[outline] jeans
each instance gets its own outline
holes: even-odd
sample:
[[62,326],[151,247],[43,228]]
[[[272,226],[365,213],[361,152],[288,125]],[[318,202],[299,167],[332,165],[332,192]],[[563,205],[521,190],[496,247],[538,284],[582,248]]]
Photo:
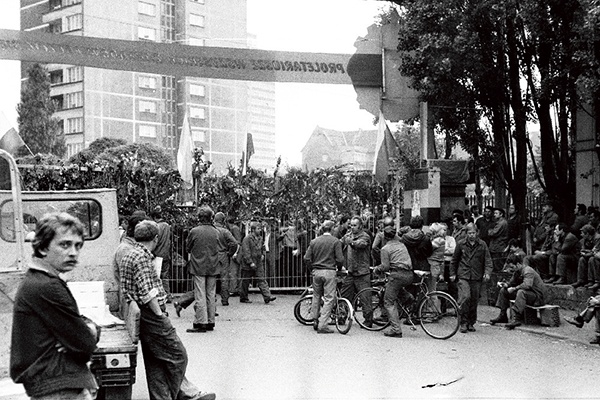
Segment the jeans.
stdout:
[[216,304],[215,306],[216,294],[216,276],[201,276],[193,275],[194,287],[194,294],[196,302],[194,324],[205,324],[210,323],[214,324],[215,320]]
[[[344,279],[341,290],[341,295],[352,303],[355,295],[362,289],[371,287],[370,274],[358,276],[347,275]],[[363,309],[363,315],[366,323],[372,322],[373,317],[371,300],[368,295],[361,298],[361,302]]]
[[263,263],[261,263],[254,269],[242,269],[241,274],[241,283],[240,300],[248,299],[248,293],[250,281],[252,277],[255,277],[256,284],[257,284],[260,290],[264,300],[267,301],[271,298],[271,294],[270,289],[266,281],[265,276],[265,268]]
[[460,316],[460,323],[473,326],[477,320],[477,307],[480,295],[482,285],[482,281],[460,279],[458,283],[458,301]]
[[408,299],[410,295],[405,287],[413,283],[413,272],[408,270],[401,270],[394,273],[390,276],[385,288],[384,301],[384,305],[391,324],[391,332],[396,333],[401,333],[401,327],[398,310],[399,308],[397,304],[398,300],[402,303]]
[[[313,290],[312,313],[312,317],[314,320],[318,320],[318,328],[322,329],[326,327],[329,321],[336,294],[336,271],[327,269],[314,269],[312,273],[313,279]],[[323,305],[321,308],[321,297],[323,297]]]
[[157,316],[147,305],[140,306],[140,339],[146,372],[146,377],[150,400],[177,400],[187,367],[188,359],[186,350],[170,321],[165,315]]

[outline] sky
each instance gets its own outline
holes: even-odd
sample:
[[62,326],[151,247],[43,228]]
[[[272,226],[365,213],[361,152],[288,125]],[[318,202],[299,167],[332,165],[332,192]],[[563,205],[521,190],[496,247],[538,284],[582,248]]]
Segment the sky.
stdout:
[[[373,0],[305,0],[300,3],[277,0],[247,0],[248,10],[248,31],[256,36],[257,48],[269,50],[354,54],[354,41],[367,34],[367,27],[374,23],[381,7],[387,3]],[[352,85],[336,85],[288,83],[276,83],[276,98],[277,152],[287,165],[301,165],[301,150],[316,126],[338,130],[375,129],[371,114],[359,108]],[[20,84],[20,62],[0,60],[0,85],[2,92],[0,99],[0,110],[16,128],[17,114],[15,108],[19,100]],[[3,9],[0,15],[0,29],[19,29],[19,0],[3,0]]]

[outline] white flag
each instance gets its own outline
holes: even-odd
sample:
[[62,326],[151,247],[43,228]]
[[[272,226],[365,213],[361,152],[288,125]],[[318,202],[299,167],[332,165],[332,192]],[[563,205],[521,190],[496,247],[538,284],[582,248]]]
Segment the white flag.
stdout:
[[187,189],[190,189],[193,185],[193,168],[194,158],[193,156],[194,146],[188,119],[187,112],[184,117],[177,155],[177,168]]

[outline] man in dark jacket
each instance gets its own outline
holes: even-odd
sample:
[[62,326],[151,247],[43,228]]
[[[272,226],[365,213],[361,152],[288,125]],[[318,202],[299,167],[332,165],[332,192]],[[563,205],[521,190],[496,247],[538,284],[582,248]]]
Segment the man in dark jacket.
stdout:
[[193,327],[186,332],[204,332],[214,330],[216,308],[215,304],[217,275],[221,274],[221,265],[219,252],[221,233],[212,223],[213,215],[212,209],[207,206],[201,206],[198,210],[199,225],[193,228],[187,237],[186,250],[190,254],[188,272],[193,276],[194,284],[194,294],[196,302],[196,310]]
[[488,245],[490,253],[492,257],[494,271],[501,271],[504,265],[505,258],[504,254],[508,244],[508,223],[505,217],[505,211],[500,208],[495,208],[494,213],[495,225],[487,231],[489,240]]
[[259,222],[251,222],[250,227],[250,233],[242,240],[241,251],[241,282],[240,303],[251,303],[248,297],[248,292],[250,280],[254,277],[263,297],[265,305],[277,299],[271,295],[271,291],[265,278],[266,277],[264,261],[264,246],[261,234],[262,226]]
[[[349,273],[344,279],[341,290],[341,295],[345,298],[352,302],[356,293],[363,289],[371,286],[370,275],[370,257],[371,243],[369,235],[363,229],[363,224],[360,217],[354,216],[350,222],[350,230],[342,239],[342,244],[346,259],[346,267]],[[371,299],[362,298],[363,312],[366,326],[372,326],[372,318]]]
[[[318,333],[328,334],[334,332],[327,326],[330,317],[334,299],[336,295],[336,270],[341,268],[343,263],[343,256],[341,242],[331,234],[334,223],[328,220],[322,224],[321,229],[323,234],[311,241],[304,257],[305,262],[312,268],[313,288],[312,317]],[[323,307],[319,300],[323,296]]]
[[523,264],[523,257],[522,253],[514,253],[509,256],[507,260],[507,265],[514,268],[513,275],[508,283],[499,283],[502,287],[498,295],[496,306],[500,308],[500,314],[495,318],[490,321],[492,324],[508,322],[507,310],[510,305],[510,300],[515,300],[512,310],[512,320],[506,326],[507,329],[513,329],[522,324],[523,315],[526,305],[537,306],[545,305],[545,286],[539,274],[532,268]]
[[421,216],[417,215],[412,217],[409,226],[410,226],[410,230],[402,235],[401,239],[408,251],[411,258],[412,268],[414,270],[430,271],[430,268],[428,258],[433,253],[433,249],[430,237],[425,234],[422,230],[424,222]]
[[170,224],[165,221],[162,217],[162,209],[160,206],[156,206],[150,213],[150,217],[157,223],[159,228],[158,241],[153,253],[155,257],[159,257],[162,258],[161,270],[160,271],[160,276],[164,289],[167,294],[167,302],[169,303],[173,300],[169,286],[169,282],[171,279],[171,245],[172,237]]
[[219,231],[221,235],[219,239],[219,257],[221,265],[220,270],[221,292],[221,301],[223,306],[229,306],[230,288],[230,281],[229,277],[231,268],[230,259],[236,252],[238,249],[238,243],[230,231],[225,226],[225,215],[221,212],[216,212],[214,219],[214,225]]
[[579,240],[575,235],[568,231],[568,226],[564,223],[560,223],[556,225],[554,233],[556,239],[555,244],[556,251],[553,258],[550,261],[550,275],[555,277],[555,278],[545,283],[552,283],[556,285],[567,284],[567,269],[576,270],[577,266],[577,254],[579,250]]
[[460,314],[460,332],[463,333],[476,331],[474,325],[477,319],[477,307],[483,282],[489,280],[493,267],[491,256],[486,243],[477,236],[478,233],[476,225],[470,222],[467,226],[467,239],[459,242],[456,247],[450,266],[450,280],[454,281],[458,278],[458,302]]
[[45,215],[37,224],[33,245],[34,255],[15,297],[11,345],[10,374],[14,382],[23,384],[27,394],[32,397],[82,399],[94,398],[98,387],[88,365],[99,338],[99,330],[93,322],[86,320],[81,316],[76,303],[65,281],[58,275],[72,270],[77,266],[79,253],[84,242],[83,237],[84,228],[80,221],[65,212]]

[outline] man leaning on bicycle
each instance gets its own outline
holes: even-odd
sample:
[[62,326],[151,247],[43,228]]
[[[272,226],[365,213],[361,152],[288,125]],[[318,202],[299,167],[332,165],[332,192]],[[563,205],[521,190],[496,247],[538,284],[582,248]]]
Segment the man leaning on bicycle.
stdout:
[[391,330],[384,332],[384,336],[402,338],[402,333],[398,310],[397,300],[403,303],[414,300],[413,296],[404,288],[413,283],[413,275],[411,259],[407,249],[396,234],[395,226],[386,226],[384,229],[384,236],[387,241],[386,245],[381,250],[381,265],[374,268],[374,273],[380,273],[389,272],[389,278],[386,284],[384,299],[384,304],[386,311],[391,323]]

